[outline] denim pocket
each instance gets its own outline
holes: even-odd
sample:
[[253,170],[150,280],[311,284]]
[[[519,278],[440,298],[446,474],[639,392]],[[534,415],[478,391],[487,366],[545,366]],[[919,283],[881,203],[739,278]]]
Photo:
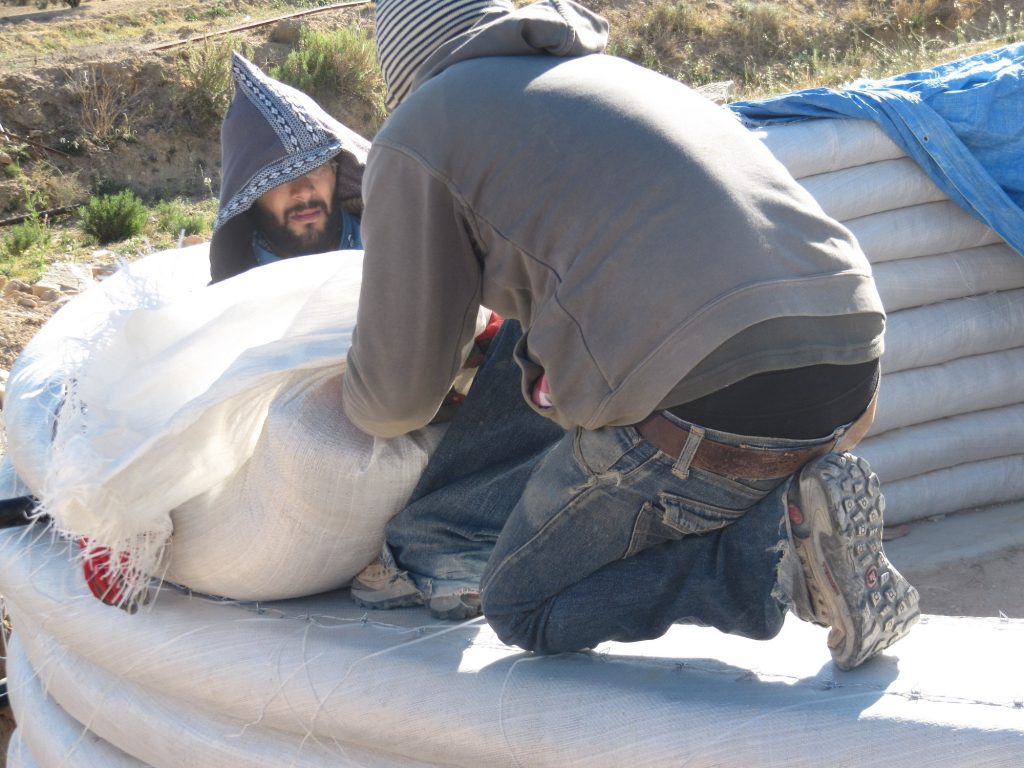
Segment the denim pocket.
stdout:
[[624,557],[630,557],[650,547],[667,541],[680,539],[686,536],[702,535],[723,528],[739,519],[767,493],[749,492],[730,500],[739,503],[739,508],[718,506],[677,495],[665,493],[660,494],[657,503],[650,501],[644,503],[637,517],[629,546]]
[[656,450],[626,428],[607,427],[593,431],[577,428],[573,440],[573,454],[579,469],[590,479],[613,475],[623,478],[630,475],[656,456]]

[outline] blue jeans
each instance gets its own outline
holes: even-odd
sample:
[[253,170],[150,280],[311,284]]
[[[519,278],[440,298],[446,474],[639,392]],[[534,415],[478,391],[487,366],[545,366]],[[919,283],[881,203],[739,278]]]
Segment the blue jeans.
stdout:
[[524,489],[529,475],[539,458],[566,433],[559,425],[535,413],[524,401],[519,387],[520,373],[512,358],[512,350],[522,334],[520,323],[506,319],[493,342],[464,403],[457,410],[442,441],[428,463],[405,508],[386,527],[386,543],[400,568],[408,571],[417,586],[427,597],[478,591],[482,573],[505,522]]
[[[787,546],[785,503],[788,477],[730,478],[688,466],[685,457],[677,460],[657,450],[632,427],[609,427],[597,430],[568,432],[537,464],[498,541],[482,580],[482,604],[486,618],[502,641],[544,654],[590,648],[606,640],[635,641],[659,637],[675,622],[705,625],[751,638],[768,639],[780,631],[787,607],[778,579],[803,579],[779,572]],[[832,437],[810,440],[744,437],[708,430],[706,436],[719,442],[787,449],[832,442],[845,428],[839,428]]]

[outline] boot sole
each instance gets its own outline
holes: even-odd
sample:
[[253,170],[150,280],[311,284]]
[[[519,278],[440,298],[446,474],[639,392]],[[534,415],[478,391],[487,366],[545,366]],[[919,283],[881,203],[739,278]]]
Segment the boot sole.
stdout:
[[808,581],[815,612],[820,620],[830,626],[829,645],[834,661],[841,669],[852,669],[904,637],[920,617],[919,594],[887,559],[882,544],[884,501],[877,478],[866,461],[849,454],[829,454],[801,471],[798,489],[800,510],[805,519],[792,527],[797,547],[805,549],[801,561],[809,572]]

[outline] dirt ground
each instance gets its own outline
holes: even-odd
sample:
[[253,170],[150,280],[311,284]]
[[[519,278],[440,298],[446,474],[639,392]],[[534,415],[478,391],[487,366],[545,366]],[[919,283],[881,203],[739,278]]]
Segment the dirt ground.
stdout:
[[19,306],[14,302],[0,297],[0,369],[9,371],[17,355],[35,333],[55,311],[56,306],[44,304],[37,308],[27,309]]
[[921,596],[921,606],[924,613],[955,616],[979,616],[1024,619],[1024,547],[1013,547],[982,558],[963,560],[924,569],[906,569],[902,572],[918,589]]

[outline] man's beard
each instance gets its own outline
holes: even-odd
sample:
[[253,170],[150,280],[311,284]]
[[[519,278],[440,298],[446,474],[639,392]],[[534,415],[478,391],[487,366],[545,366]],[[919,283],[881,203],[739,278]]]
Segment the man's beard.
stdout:
[[316,208],[323,210],[327,217],[322,229],[318,229],[312,224],[304,226],[301,234],[296,234],[271,213],[256,206],[252,207],[257,217],[258,229],[277,256],[284,258],[328,252],[338,249],[341,233],[341,216],[340,209],[330,209],[323,201],[317,200],[287,208],[284,213],[285,223],[292,214]]

